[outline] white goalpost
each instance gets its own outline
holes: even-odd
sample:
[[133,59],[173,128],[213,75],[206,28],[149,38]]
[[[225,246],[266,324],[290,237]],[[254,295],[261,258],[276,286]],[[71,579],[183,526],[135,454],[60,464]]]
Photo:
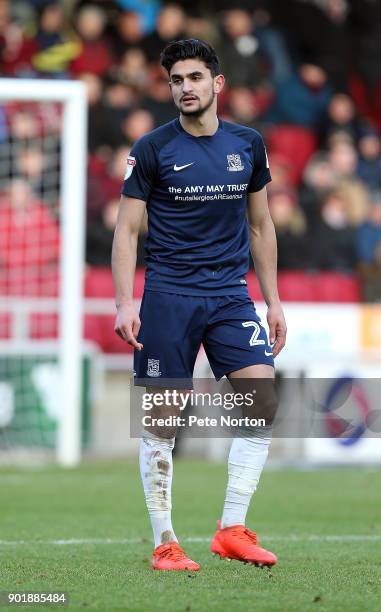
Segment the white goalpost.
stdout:
[[[82,382],[82,343],[83,293],[86,175],[87,149],[86,137],[87,131],[87,105],[85,87],[81,82],[74,81],[19,79],[0,79],[0,107],[15,103],[62,103],[62,121],[60,131],[60,158],[58,163],[60,170],[59,184],[57,196],[59,203],[59,217],[60,253],[57,268],[59,283],[57,303],[58,322],[58,341],[54,342],[58,350],[57,358],[59,374],[59,385],[57,389],[60,416],[57,426],[55,450],[57,460],[61,465],[70,467],[79,464],[81,453],[81,404]],[[6,350],[7,345],[14,353],[15,347],[33,343],[38,348],[38,341],[25,338],[25,325],[14,323],[17,318],[12,321],[10,337],[1,340],[2,348]],[[16,317],[21,305],[28,301],[28,295],[4,295],[0,297],[3,312],[9,312],[11,317]],[[43,312],[44,298],[32,298],[41,302]]]

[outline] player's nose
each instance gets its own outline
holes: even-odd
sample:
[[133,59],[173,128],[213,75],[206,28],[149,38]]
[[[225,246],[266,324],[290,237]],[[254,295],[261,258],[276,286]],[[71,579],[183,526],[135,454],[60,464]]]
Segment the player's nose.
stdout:
[[184,78],[183,85],[183,94],[186,93],[191,93],[193,90],[193,84],[191,80],[185,79]]

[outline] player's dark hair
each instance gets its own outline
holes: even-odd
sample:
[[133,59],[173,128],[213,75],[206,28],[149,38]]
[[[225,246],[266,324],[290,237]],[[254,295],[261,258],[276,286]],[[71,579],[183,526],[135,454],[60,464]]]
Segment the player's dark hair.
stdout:
[[220,65],[218,57],[213,47],[206,42],[199,39],[195,39],[185,39],[171,42],[165,47],[160,56],[160,64],[166,69],[169,75],[172,67],[176,62],[188,59],[198,59],[204,62],[207,68],[210,70],[212,77],[214,77],[221,73]]

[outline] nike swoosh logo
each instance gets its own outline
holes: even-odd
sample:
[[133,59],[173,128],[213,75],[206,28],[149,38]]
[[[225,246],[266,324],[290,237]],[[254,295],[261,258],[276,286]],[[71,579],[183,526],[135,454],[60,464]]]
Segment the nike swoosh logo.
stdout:
[[265,349],[264,354],[265,352],[265,356],[271,356],[274,354],[271,352],[267,352]]
[[176,171],[180,171],[188,167],[193,165],[196,162],[194,162],[180,166],[178,166],[175,164],[173,168],[175,172]]

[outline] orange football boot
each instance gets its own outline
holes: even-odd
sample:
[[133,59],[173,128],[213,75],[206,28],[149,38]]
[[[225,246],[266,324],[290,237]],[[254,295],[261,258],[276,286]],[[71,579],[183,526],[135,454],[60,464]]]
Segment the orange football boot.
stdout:
[[273,566],[277,561],[277,557],[272,553],[260,547],[255,533],[251,531],[243,525],[234,525],[221,529],[221,524],[218,520],[218,529],[211,543],[211,552],[218,555],[224,559],[232,559],[255,565],[260,567],[265,566]]
[[200,565],[187,557],[182,549],[176,541],[172,541],[157,547],[153,552],[151,563],[151,568],[158,570],[176,570],[185,571],[183,570],[197,571],[200,569]]

